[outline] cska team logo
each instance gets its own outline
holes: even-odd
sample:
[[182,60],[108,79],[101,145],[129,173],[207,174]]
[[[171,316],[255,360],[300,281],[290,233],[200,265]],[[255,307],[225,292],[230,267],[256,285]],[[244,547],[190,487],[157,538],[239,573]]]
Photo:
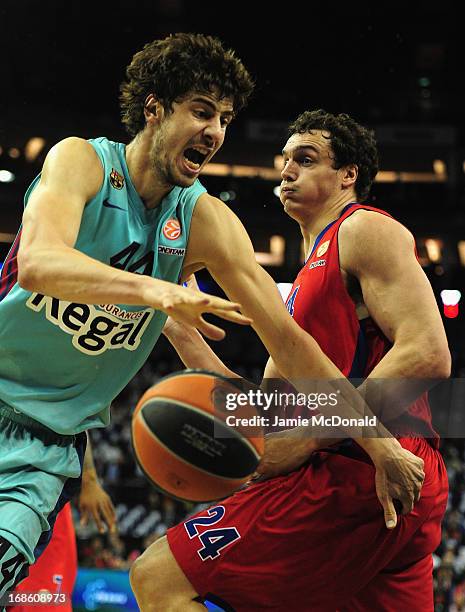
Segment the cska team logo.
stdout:
[[321,244],[316,253],[317,258],[318,257],[322,257],[327,251],[328,250],[330,241],[327,241],[322,244]]
[[181,227],[179,221],[175,218],[170,218],[165,224],[163,228],[163,234],[167,239],[172,240],[176,240],[181,234]]
[[109,177],[111,185],[116,189],[120,190],[123,188],[124,184],[124,177],[117,171],[113,167]]

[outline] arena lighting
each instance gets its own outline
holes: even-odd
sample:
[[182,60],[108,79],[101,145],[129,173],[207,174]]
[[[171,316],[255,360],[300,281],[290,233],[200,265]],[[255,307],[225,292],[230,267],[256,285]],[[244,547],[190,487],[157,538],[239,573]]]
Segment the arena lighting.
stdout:
[[20,157],[21,153],[19,149],[15,147],[13,147],[8,150],[8,154],[12,159],[16,159]]
[[15,238],[15,234],[4,233],[0,233],[0,242],[8,243],[12,243]]
[[440,159],[437,159],[433,161],[433,169],[435,174],[440,176],[444,176],[444,178],[447,174],[446,167],[446,165],[444,161]]
[[443,304],[445,317],[450,318],[456,318],[459,313],[459,302],[461,298],[461,292],[457,290],[444,290],[440,293]]
[[375,181],[381,183],[402,182],[409,183],[407,182],[420,183],[439,183],[448,181],[446,175],[439,175],[433,172],[408,172],[386,171],[380,170],[376,176]]
[[236,195],[235,191],[231,190],[228,191],[223,191],[219,194],[219,198],[224,202],[232,202],[236,199]]
[[284,262],[285,240],[282,236],[277,235],[273,235],[270,239],[270,248],[269,252],[255,252],[255,256],[256,260],[260,265],[271,266],[281,266]]
[[431,84],[431,82],[429,78],[427,77],[421,77],[418,79],[418,83],[421,87],[425,88],[430,86]]
[[[208,163],[202,172],[204,175],[221,176],[259,178],[272,181],[280,181],[282,166],[278,169],[269,167],[238,165],[215,163]],[[433,172],[408,172],[386,171],[380,170],[375,178],[375,182],[384,183],[401,182],[424,183],[441,183],[447,181],[447,176]]]
[[25,146],[25,157],[28,162],[32,162],[35,161],[45,146],[46,142],[44,138],[40,137],[31,137],[28,141]]
[[208,163],[203,171],[204,175],[221,176],[246,177],[253,178],[262,178],[268,180],[273,180],[280,179],[280,173],[272,168],[254,166],[222,164],[216,163]]
[[428,238],[430,239],[425,239],[424,243],[427,253],[428,257],[431,262],[436,263],[440,262],[442,258],[442,241],[435,239]]
[[279,198],[280,196],[280,185],[278,185],[273,188],[273,194],[277,197]]
[[280,171],[281,172],[284,167],[284,159],[283,155],[276,155],[274,158],[274,167],[275,169]]
[[0,182],[5,183],[9,183],[14,181],[15,179],[15,175],[11,172],[7,170],[0,170]]
[[465,240],[462,240],[458,242],[457,246],[459,255],[459,260],[460,258],[461,265],[465,267]]

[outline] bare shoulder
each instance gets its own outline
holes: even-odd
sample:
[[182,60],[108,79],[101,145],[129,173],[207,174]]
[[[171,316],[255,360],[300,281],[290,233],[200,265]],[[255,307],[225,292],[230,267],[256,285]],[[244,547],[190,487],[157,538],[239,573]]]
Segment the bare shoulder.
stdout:
[[43,167],[41,183],[50,187],[66,184],[70,189],[74,185],[87,192],[88,197],[97,194],[103,179],[103,168],[99,158],[93,146],[87,140],[77,137],[69,137],[59,142],[52,147],[47,156]]
[[204,193],[199,198],[195,207],[193,217],[193,221],[195,220],[205,222],[208,220],[213,223],[220,223],[232,218],[238,219],[234,212],[221,200],[208,193]]
[[407,240],[412,244],[414,240],[413,236],[409,230],[397,220],[389,216],[374,211],[364,210],[358,210],[349,217],[343,222],[339,231],[339,236],[346,240],[356,239],[373,240],[378,242],[391,239],[397,235],[399,239]]
[[69,157],[73,159],[75,162],[90,163],[99,163],[99,158],[93,146],[85,139],[78,137],[68,137],[55,144],[50,150],[47,156],[47,163],[52,163],[58,159],[62,161]]
[[387,260],[393,261],[398,258],[409,256],[414,257],[414,248],[415,242],[413,236],[409,230],[399,222],[391,217],[374,211],[358,210],[343,222],[339,231],[339,247],[341,266],[348,271],[356,271],[359,266],[375,266],[378,261],[381,265]]
[[194,209],[192,220],[189,240],[185,263],[185,268],[200,263],[208,267],[223,264],[242,254],[248,255],[253,254],[253,248],[245,229],[237,216],[224,202],[206,193],[200,196]]
[[210,246],[224,244],[224,240],[228,238],[237,238],[242,234],[247,235],[241,222],[235,213],[223,202],[219,199],[206,193],[200,196],[194,209],[192,220],[191,232],[196,239],[200,236],[203,242],[209,241]]

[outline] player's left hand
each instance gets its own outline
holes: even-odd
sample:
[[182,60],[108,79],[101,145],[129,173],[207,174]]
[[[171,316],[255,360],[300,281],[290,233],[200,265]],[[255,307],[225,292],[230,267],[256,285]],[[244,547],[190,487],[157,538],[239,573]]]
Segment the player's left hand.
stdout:
[[279,432],[270,433],[265,436],[265,449],[264,454],[250,482],[257,482],[265,480],[291,472],[298,469],[307,461],[314,449],[313,440],[309,437],[304,435],[296,428]]
[[373,439],[370,455],[376,469],[375,482],[377,496],[384,510],[385,523],[388,529],[394,528],[397,524],[397,517],[394,500],[398,500],[402,507],[402,514],[406,514],[412,511],[414,504],[419,501],[422,487],[425,477],[423,460],[401,446],[395,438],[381,439]]
[[107,525],[108,530],[112,533],[116,533],[116,515],[114,506],[110,497],[101,486],[97,480],[94,479],[84,482],[79,496],[78,505],[81,516],[80,524],[84,526],[88,524],[89,518],[93,518],[100,533],[104,533]]

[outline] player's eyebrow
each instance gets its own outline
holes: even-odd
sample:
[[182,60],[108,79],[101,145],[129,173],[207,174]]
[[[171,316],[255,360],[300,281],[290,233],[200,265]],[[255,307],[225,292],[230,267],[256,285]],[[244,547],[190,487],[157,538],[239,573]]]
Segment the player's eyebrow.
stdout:
[[316,146],[309,144],[305,145],[299,145],[295,147],[293,147],[289,149],[284,148],[282,151],[282,155],[285,156],[290,154],[291,153],[297,153],[301,151],[310,149],[312,151],[318,154],[319,154],[319,150]]
[[220,111],[217,104],[216,104],[211,100],[202,96],[199,96],[192,98],[192,102],[202,103],[209,107],[213,112],[221,112],[221,116],[234,117],[234,113],[233,109],[229,110]]

